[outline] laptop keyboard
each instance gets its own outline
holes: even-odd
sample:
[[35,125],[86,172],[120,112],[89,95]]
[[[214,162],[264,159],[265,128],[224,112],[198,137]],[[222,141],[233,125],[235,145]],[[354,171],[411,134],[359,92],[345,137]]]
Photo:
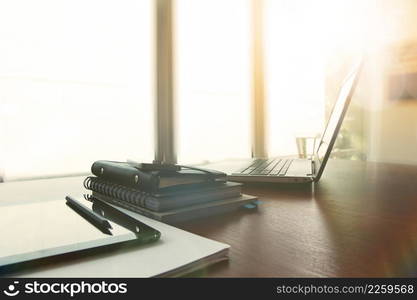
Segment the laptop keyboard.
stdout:
[[285,176],[290,166],[294,159],[288,159],[272,158],[270,159],[259,159],[255,160],[252,164],[246,167],[239,172],[234,173],[236,174],[245,175],[278,176]]

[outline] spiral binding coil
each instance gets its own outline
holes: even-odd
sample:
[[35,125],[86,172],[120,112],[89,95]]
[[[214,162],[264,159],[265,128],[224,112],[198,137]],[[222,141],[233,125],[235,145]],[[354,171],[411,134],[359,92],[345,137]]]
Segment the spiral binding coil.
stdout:
[[[103,180],[96,177],[89,176],[84,180],[83,184],[86,189],[94,191],[104,195],[110,197],[127,202],[145,207],[145,202],[149,195],[147,192],[140,191],[127,187],[114,183]],[[92,195],[84,195],[85,199],[91,201]]]
[[94,199],[92,195],[88,194],[83,194],[85,200],[92,202],[93,202]]

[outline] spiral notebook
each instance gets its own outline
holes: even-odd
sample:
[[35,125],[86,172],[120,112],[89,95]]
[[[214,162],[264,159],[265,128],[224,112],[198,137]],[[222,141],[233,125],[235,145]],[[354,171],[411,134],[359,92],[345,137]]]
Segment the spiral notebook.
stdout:
[[[129,210],[159,221],[170,224],[174,224],[200,218],[231,212],[241,208],[244,209],[253,209],[257,207],[258,202],[257,197],[243,194],[237,197],[230,198],[199,204],[189,206],[162,212],[157,212],[120,200],[106,196],[96,192],[93,192],[93,200],[97,199]],[[249,207],[244,207],[249,204]]]
[[114,183],[95,177],[90,176],[85,179],[84,184],[85,188],[99,194],[119,200],[124,201],[130,204],[154,211],[158,212],[181,208],[190,205],[200,204],[228,198],[239,197],[241,193],[241,183],[228,182],[220,183],[220,182],[193,188],[184,188],[168,191],[170,192],[149,193]]

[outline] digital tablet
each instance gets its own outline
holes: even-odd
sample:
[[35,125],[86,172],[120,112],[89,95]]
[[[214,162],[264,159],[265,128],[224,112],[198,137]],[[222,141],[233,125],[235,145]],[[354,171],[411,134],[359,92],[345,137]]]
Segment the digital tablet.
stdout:
[[91,202],[82,199],[78,201],[107,220],[110,226],[108,233],[104,232],[72,207],[67,205],[65,199],[53,201],[21,204],[0,207],[0,239],[2,240],[0,250],[0,274],[4,274],[12,267],[23,263],[57,256],[84,250],[100,248],[102,250],[109,246],[127,242],[137,244],[143,244],[157,241],[160,237],[159,231],[135,219],[124,214],[117,209],[98,200]]

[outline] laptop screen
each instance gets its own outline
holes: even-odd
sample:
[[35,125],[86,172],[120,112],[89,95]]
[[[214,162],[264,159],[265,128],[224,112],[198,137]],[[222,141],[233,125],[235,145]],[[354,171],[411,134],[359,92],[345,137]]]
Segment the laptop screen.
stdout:
[[320,178],[326,163],[329,157],[335,141],[337,137],[338,133],[352,96],[354,91],[361,64],[358,64],[354,69],[347,77],[344,82],[339,92],[338,97],[334,105],[333,109],[331,113],[326,127],[319,143],[316,149],[315,153],[316,175],[316,181]]

